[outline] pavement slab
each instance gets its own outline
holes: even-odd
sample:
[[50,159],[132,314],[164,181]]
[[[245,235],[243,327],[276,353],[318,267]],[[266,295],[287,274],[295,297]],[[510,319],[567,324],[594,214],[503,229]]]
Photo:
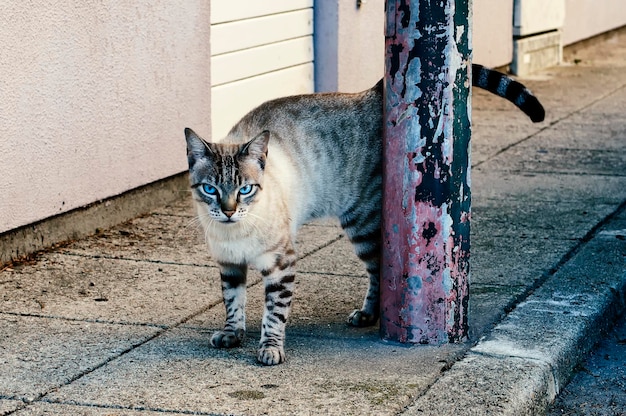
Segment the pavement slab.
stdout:
[[296,268],[298,272],[318,273],[324,275],[367,276],[364,264],[356,255],[352,245],[347,238],[341,238],[296,263]]
[[[487,286],[500,285],[514,286],[518,285],[530,287],[547,272],[556,267],[561,260],[578,242],[575,241],[511,237],[475,238],[474,246],[482,248],[472,255],[471,271],[472,271],[471,285],[483,285]],[[509,256],[501,256],[502,250],[508,250]]]
[[626,153],[618,152],[613,149],[576,149],[554,148],[548,149],[544,147],[539,148],[535,145],[530,149],[531,143],[524,146],[519,146],[510,150],[512,158],[507,157],[506,161],[500,160],[500,169],[516,172],[550,173],[596,175],[608,176],[615,172],[626,172]]
[[16,400],[12,400],[0,399],[0,414],[8,414],[9,412],[13,412],[20,408],[24,406],[24,402]]
[[0,299],[0,312],[107,322],[148,324],[160,326],[174,325],[208,306],[221,302],[221,289],[218,269],[208,267],[195,267],[113,259],[95,258],[72,255],[49,253],[40,257],[36,263],[2,271],[0,275],[3,290]]
[[518,172],[502,171],[497,163],[491,161],[472,171],[472,208],[478,207],[490,200],[501,200],[505,201],[523,197],[526,201],[549,202],[569,202],[577,204],[588,209],[593,208],[598,204],[607,204],[618,205],[626,199],[626,176],[613,175],[609,176],[550,174],[527,172],[522,173]]
[[102,230],[97,234],[74,242],[62,248],[62,253],[81,255],[91,257],[102,257],[159,262],[164,263],[197,265],[217,267],[215,263],[211,260],[204,241],[197,220],[192,217],[170,215],[153,214],[135,219],[107,230]]
[[[619,90],[625,83],[623,79],[623,67],[617,66],[610,66],[600,67],[593,65],[578,65],[566,62],[564,64],[544,70],[537,74],[526,77],[522,80],[538,97],[544,106],[548,110],[546,114],[546,122],[550,124],[576,113],[583,111],[588,107]],[[565,85],[567,92],[562,91]]]
[[[446,365],[446,359],[460,350],[461,346],[449,345],[444,347],[408,348],[377,342],[348,340],[331,337],[293,337],[287,348],[288,360],[283,366],[265,367],[257,365],[254,358],[258,338],[248,338],[243,347],[230,350],[219,350],[207,347],[207,332],[188,329],[175,329],[163,335],[76,381],[49,394],[48,399],[56,402],[127,408],[139,408],[169,412],[237,414],[298,414],[310,412],[320,414],[395,414],[410,402],[412,397],[426,388]],[[399,376],[403,376],[404,384],[395,382]]]
[[614,211],[615,206],[611,204],[596,203],[592,207],[573,204],[567,201],[543,202],[530,201],[520,198],[512,198],[504,201],[484,200],[472,208],[472,229],[477,239],[499,237],[516,237],[522,239],[536,239],[573,240],[581,238],[597,223]]
[[159,411],[137,410],[108,406],[104,407],[87,406],[55,403],[43,402],[31,404],[13,414],[17,416],[35,416],[58,415],[87,416],[163,416],[165,412]]
[[[0,349],[3,353],[0,357],[0,397],[22,400],[29,402],[35,400],[59,386],[66,384],[153,337],[159,332],[159,328],[144,326],[107,324],[59,319],[43,319],[36,317],[4,314],[0,314]],[[14,402],[5,402],[4,406],[11,406]]]
[[495,324],[505,317],[507,312],[513,309],[516,304],[527,295],[529,290],[527,285],[489,284],[477,284],[471,283],[470,288],[469,313],[469,341],[475,342],[490,330],[492,329]]

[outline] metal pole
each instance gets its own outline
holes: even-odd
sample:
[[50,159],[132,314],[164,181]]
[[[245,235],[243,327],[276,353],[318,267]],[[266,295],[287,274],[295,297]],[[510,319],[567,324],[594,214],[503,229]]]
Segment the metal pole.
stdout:
[[385,102],[383,162],[384,182],[383,207],[383,241],[381,289],[381,335],[384,339],[406,343],[435,344],[460,341],[468,335],[468,316],[470,188],[470,95],[471,73],[470,20],[471,0],[386,0]]

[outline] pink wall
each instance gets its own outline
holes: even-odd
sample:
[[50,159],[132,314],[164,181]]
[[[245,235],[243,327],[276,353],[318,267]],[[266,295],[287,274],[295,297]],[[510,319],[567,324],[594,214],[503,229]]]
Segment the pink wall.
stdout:
[[0,36],[3,44],[0,67],[0,233],[109,197],[185,170],[186,164],[183,128],[190,124],[200,130],[209,131],[210,100],[209,1],[191,0],[185,2],[114,0],[95,2],[59,2],[5,2],[0,15]]

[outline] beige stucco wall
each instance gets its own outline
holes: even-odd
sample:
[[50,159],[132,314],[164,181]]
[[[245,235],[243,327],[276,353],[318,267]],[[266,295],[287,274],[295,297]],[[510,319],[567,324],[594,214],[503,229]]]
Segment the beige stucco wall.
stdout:
[[626,25],[626,2],[622,0],[566,0],[566,5],[565,20],[563,30],[563,44],[568,45],[616,28]]
[[513,47],[512,35],[513,5],[513,1],[491,0],[473,0],[473,62],[481,64],[490,67],[498,67],[507,65],[512,61]]
[[184,2],[115,0],[93,1],[49,1],[38,2],[5,2],[0,13],[0,36],[3,45],[0,65],[0,233],[109,197],[182,171],[186,168],[183,128],[190,125],[201,131],[209,131],[210,97],[209,2],[202,0],[188,0]]
[[356,8],[356,1],[330,0],[317,0],[315,4],[315,79],[317,91],[333,91],[354,92],[363,90],[371,87],[384,75],[384,0],[369,0],[364,2],[360,8]]
[[[381,78],[384,72],[384,0],[371,0],[363,2],[361,8],[356,8],[356,1],[323,0],[315,2],[315,74],[317,91],[359,91],[370,87]],[[489,66],[502,66],[510,63],[512,58],[512,1],[492,0],[474,0],[473,13],[474,22],[473,35],[474,61]]]
[[[369,0],[364,2],[361,8],[357,9],[356,1],[318,0],[315,4],[315,63],[316,91],[357,91],[367,88],[379,79],[384,70],[384,0]],[[493,0],[473,0],[473,61],[491,67],[498,67],[510,64],[513,57],[513,1]],[[565,20],[563,30],[563,44],[567,45],[622,26],[626,25],[626,8],[623,0],[565,0]]]
[[338,53],[341,60],[338,72],[338,84],[339,90],[349,92],[361,91],[371,87],[382,78],[384,71],[384,0],[369,0],[363,3],[360,8],[355,7],[357,1],[347,1],[339,0],[339,10]]

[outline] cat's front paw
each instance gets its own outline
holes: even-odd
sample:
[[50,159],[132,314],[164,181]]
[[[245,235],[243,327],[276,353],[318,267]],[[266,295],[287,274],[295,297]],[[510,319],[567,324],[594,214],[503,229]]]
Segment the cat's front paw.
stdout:
[[286,357],[284,351],[282,347],[270,346],[261,346],[258,352],[257,358],[260,363],[267,366],[280,364],[284,362]]
[[219,348],[231,348],[239,346],[243,340],[245,333],[243,330],[234,332],[232,331],[218,331],[213,334],[210,340],[210,344],[214,347]]
[[352,312],[348,317],[347,322],[350,325],[356,327],[361,327],[372,326],[377,322],[378,318],[376,315],[370,314],[358,309]]

